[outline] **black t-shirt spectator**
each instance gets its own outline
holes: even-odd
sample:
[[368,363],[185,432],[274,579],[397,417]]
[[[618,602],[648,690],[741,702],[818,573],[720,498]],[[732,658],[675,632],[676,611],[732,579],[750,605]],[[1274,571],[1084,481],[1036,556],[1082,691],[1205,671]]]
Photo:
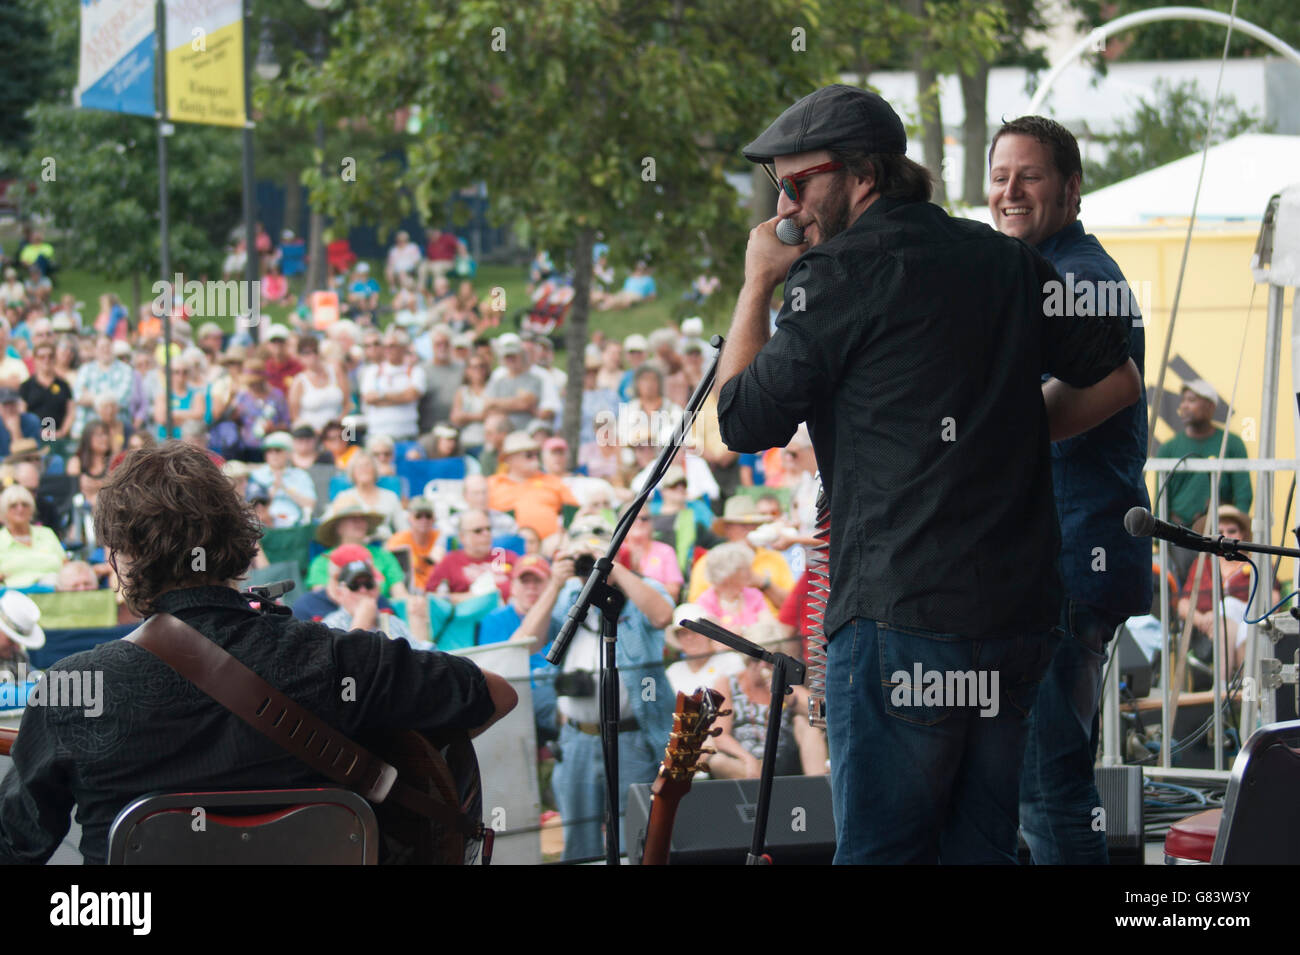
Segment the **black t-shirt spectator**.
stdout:
[[44,426],[47,418],[54,421],[55,429],[61,428],[68,413],[72,398],[72,391],[67,381],[57,376],[48,388],[37,381],[36,376],[31,375],[21,383],[18,390],[27,407],[27,411],[39,418]]

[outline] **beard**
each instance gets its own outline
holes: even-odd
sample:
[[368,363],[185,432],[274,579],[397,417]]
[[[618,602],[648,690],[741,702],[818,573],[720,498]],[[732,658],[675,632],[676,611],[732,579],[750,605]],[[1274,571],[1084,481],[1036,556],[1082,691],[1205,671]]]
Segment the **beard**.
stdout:
[[822,212],[816,217],[821,235],[819,244],[830,240],[845,230],[849,226],[850,206],[849,196],[845,184],[845,175],[841,170],[837,175],[835,186],[827,193]]

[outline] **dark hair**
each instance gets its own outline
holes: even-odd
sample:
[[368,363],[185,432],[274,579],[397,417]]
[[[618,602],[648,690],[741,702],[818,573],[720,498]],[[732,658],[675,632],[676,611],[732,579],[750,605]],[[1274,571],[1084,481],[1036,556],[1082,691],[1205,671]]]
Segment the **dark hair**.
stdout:
[[[1004,122],[991,141],[988,160],[990,165],[999,138],[1005,134],[1026,135],[1049,148],[1054,168],[1066,182],[1076,173],[1080,178],[1080,188],[1083,174],[1080,152],[1076,138],[1067,128],[1053,120],[1040,116],[1031,115]],[[1081,211],[1081,200],[1076,203],[1075,213]]]
[[861,150],[829,150],[832,160],[843,163],[848,171],[856,176],[873,178],[876,191],[883,197],[914,201],[928,201],[932,198],[933,182],[929,170],[901,154],[868,153]]
[[157,611],[157,599],[168,591],[207,584],[218,585],[245,575],[255,555],[262,529],[252,509],[239,498],[232,483],[202,449],[172,439],[155,448],[134,450],[113,470],[96,498],[94,521],[98,541],[111,553],[115,571],[117,553],[131,561],[125,573],[117,573],[128,608],[143,616]]

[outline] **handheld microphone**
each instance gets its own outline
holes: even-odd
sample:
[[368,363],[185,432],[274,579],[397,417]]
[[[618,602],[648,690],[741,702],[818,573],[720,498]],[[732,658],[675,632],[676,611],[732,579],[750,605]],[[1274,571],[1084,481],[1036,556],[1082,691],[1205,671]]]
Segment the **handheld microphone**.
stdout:
[[793,246],[802,244],[804,240],[804,230],[791,220],[787,218],[780,221],[776,227],[776,237],[784,244]]
[[1221,555],[1234,551],[1222,545],[1229,539],[1214,539],[1200,535],[1180,525],[1173,524],[1156,519],[1147,508],[1135,507],[1127,512],[1124,519],[1125,530],[1133,537],[1153,537],[1170,542],[1185,549]]

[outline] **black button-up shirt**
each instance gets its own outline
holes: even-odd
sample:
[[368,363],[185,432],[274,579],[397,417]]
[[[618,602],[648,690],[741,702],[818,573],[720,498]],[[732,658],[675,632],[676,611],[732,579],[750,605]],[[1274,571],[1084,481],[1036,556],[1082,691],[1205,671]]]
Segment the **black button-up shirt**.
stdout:
[[[334,785],[215,702],[147,650],[119,639],[66,658],[47,671],[47,679],[59,671],[102,676],[101,713],[83,706],[28,706],[12,751],[13,765],[0,786],[0,862],[45,863],[67,833],[74,801],[83,833],[80,852],[88,863],[106,862],[108,830],[119,811],[132,799],[148,792],[291,788]],[[494,708],[482,672],[469,660],[437,652],[413,650],[407,642],[364,631],[342,632],[286,616],[257,613],[230,587],[200,587],[171,592],[159,600],[161,607],[197,629],[294,700],[352,739],[373,730],[402,729],[472,728],[487,722]]]
[[841,234],[803,254],[790,269],[776,332],[750,365],[721,388],[718,416],[724,441],[736,452],[754,452],[788,443],[799,422],[807,421],[831,507],[831,592],[825,622],[828,635],[855,617],[976,639],[1051,629],[1058,620],[1062,591],[1057,565],[1059,538],[1051,478],[1048,422],[1039,380],[1045,371],[1078,388],[1095,384],[1128,359],[1128,342],[1101,318],[1045,316],[1045,282],[1060,280],[1050,265],[1029,247],[980,223],[950,217],[934,204],[881,198]]

